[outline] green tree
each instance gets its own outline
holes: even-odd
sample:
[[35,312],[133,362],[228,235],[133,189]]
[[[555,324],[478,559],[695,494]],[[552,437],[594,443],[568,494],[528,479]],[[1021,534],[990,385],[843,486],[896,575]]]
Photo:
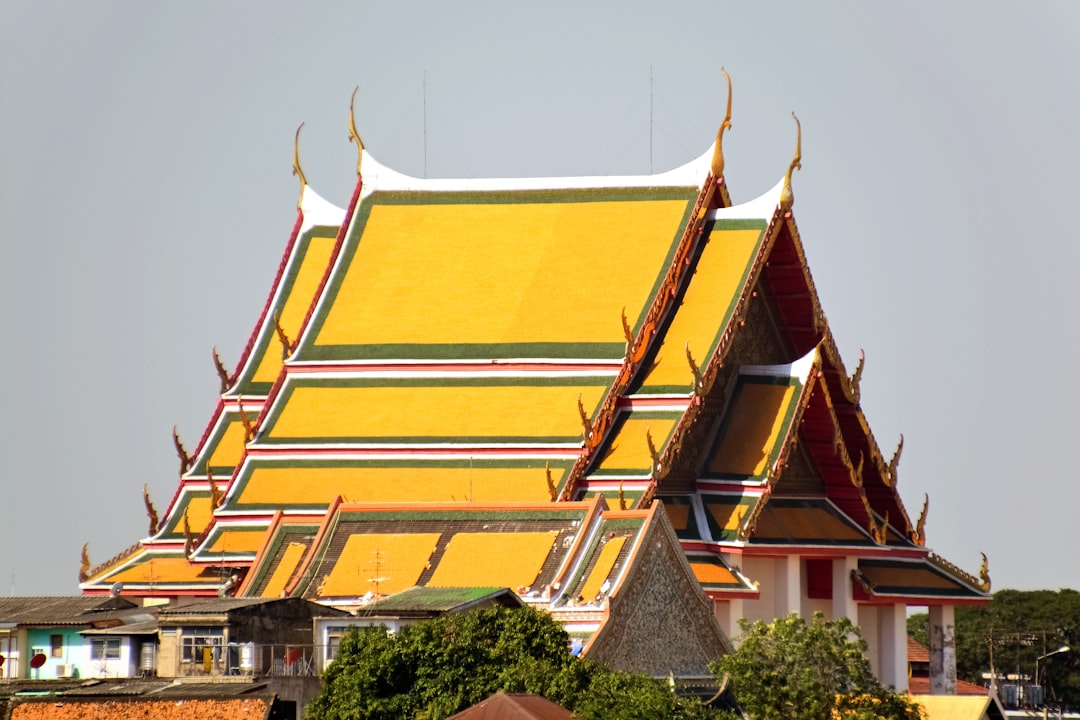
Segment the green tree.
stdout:
[[492,608],[459,615],[450,615],[405,627],[392,635],[381,626],[352,631],[343,639],[337,657],[324,673],[322,693],[308,706],[307,720],[399,720],[406,717],[439,720],[475,704],[498,691],[537,694],[576,711],[584,720],[666,718],[691,720],[721,717],[695,699],[677,698],[665,685],[647,677],[613,672],[595,663],[573,657],[568,651],[569,639],[565,631],[546,614],[529,608],[514,609]]
[[919,720],[921,709],[908,699],[885,688],[875,677],[865,654],[867,647],[857,628],[846,618],[827,621],[817,612],[810,624],[793,613],[770,623],[741,621],[742,637],[737,651],[714,664],[714,672],[718,675],[728,674],[742,708],[755,720],[780,720],[786,718],[805,720],[833,720],[837,718],[894,718],[898,720]]
[[[1025,591],[1005,589],[995,592],[986,606],[957,606],[955,610],[955,639],[958,677],[982,685],[982,673],[991,670],[991,648],[996,672],[1034,676],[1036,658],[1066,645],[1074,650],[1060,654],[1039,663],[1040,679],[1050,703],[1080,708],[1080,593],[1073,589]],[[908,632],[929,648],[928,614],[920,613],[908,618]]]

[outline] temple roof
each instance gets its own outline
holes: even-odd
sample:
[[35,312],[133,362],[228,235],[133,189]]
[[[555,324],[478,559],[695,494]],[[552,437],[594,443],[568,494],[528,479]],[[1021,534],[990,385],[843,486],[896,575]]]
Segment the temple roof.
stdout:
[[[499,586],[553,608],[600,606],[629,567],[658,497],[700,583],[714,596],[755,594],[755,585],[726,559],[726,552],[796,552],[827,547],[867,558],[929,563],[928,570],[980,593],[963,571],[926,560],[922,520],[913,525],[896,490],[896,458],[886,462],[859,404],[858,371],[849,377],[820,306],[782,181],[752,202],[730,207],[725,181],[710,173],[710,153],[665,174],[628,177],[466,180],[412,179],[382,166],[364,150],[359,181],[345,211],[332,207],[304,185],[299,213],[261,316],[233,373],[218,362],[222,388],[204,434],[190,457],[177,438],[182,475],[174,498],[147,540],[90,573],[83,589],[101,593],[116,581],[137,592],[237,593],[249,597],[302,597],[344,604],[421,587]],[[938,589],[925,576],[866,566],[892,596]]]

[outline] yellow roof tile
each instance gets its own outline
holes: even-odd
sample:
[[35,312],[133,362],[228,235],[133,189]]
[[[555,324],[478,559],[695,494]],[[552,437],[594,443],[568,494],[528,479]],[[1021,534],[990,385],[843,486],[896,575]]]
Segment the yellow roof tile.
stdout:
[[487,587],[507,587],[514,589],[532,585],[551,551],[558,531],[497,533],[458,533],[453,536],[431,579],[426,583],[430,586]]
[[535,438],[539,441],[572,442],[583,433],[577,405],[579,396],[587,411],[598,405],[606,389],[606,384],[584,383],[580,384],[521,385],[489,384],[416,385],[412,384],[295,385],[285,400],[285,406],[270,418],[264,441],[287,441],[304,442],[353,440],[375,442],[415,441],[490,440]]
[[719,227],[710,234],[683,300],[669,328],[665,334],[654,365],[643,382],[643,392],[672,390],[678,388],[689,390],[693,387],[693,376],[686,357],[687,344],[699,366],[704,366],[727,322],[746,280],[765,228],[742,229],[725,229]]
[[[691,188],[606,191],[607,197],[579,192],[548,192],[532,198],[494,193],[477,195],[474,203],[460,194],[443,198],[431,193],[372,197],[362,212],[362,238],[355,246],[343,277],[334,279],[332,306],[316,319],[315,347],[371,345],[401,346],[415,344],[439,346],[455,357],[470,345],[510,345],[526,343],[607,343],[606,354],[620,354],[624,341],[619,319],[624,307],[632,323],[643,316],[689,213],[697,189]],[[603,283],[596,283],[596,267],[610,268]]]
[[[546,501],[550,498],[544,469],[523,467],[361,467],[324,466],[270,467],[256,465],[242,481],[243,485],[237,496],[230,501],[229,507],[248,507],[329,506],[339,495],[349,502],[377,502],[398,503],[421,502],[456,502],[469,499],[475,502],[525,502]],[[553,478],[557,483],[562,471],[552,467]]]
[[768,464],[778,441],[779,435],[794,401],[797,397],[795,385],[789,384],[779,384],[756,382],[741,382],[734,407],[728,414],[724,433],[719,446],[708,464],[709,471],[718,474],[731,474],[747,476],[760,476],[767,472]]
[[320,597],[361,596],[370,591],[383,595],[396,593],[416,585],[436,547],[440,533],[420,533],[416,534],[358,534],[350,536],[330,574],[317,588],[316,595]]
[[599,592],[604,582],[609,576],[627,539],[624,535],[610,539],[603,547],[592,571],[583,586],[580,595],[588,601],[593,599]]
[[307,550],[307,546],[302,543],[290,542],[283,553],[275,571],[271,576],[263,590],[261,596],[265,598],[272,598],[281,597],[285,587],[292,576]]

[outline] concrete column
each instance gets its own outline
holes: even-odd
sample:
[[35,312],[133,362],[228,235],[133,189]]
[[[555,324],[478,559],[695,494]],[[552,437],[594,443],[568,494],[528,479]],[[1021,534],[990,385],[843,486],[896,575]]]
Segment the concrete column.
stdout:
[[956,662],[954,606],[929,606],[930,672],[930,693],[937,695],[956,695]]
[[906,605],[896,604],[891,606],[880,606],[878,639],[880,644],[880,679],[885,685],[890,686],[898,693],[905,693],[908,687],[907,628]]
[[743,617],[744,601],[740,598],[723,601],[713,601],[714,615],[725,634],[733,643],[740,634],[739,619]]
[[846,617],[854,624],[858,625],[858,617],[857,604],[854,599],[852,587],[851,572],[857,568],[857,557],[844,557],[833,560],[832,605],[833,619]]
[[790,555],[785,558],[777,558],[774,565],[775,607],[775,617],[781,617],[791,612],[801,614],[802,577],[801,570],[801,557]]

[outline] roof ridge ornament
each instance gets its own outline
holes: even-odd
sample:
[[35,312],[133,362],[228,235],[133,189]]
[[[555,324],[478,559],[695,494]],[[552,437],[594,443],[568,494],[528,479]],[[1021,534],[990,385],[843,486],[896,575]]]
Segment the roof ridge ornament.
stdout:
[[150,497],[148,489],[148,485],[144,483],[143,494],[144,503],[146,507],[147,515],[149,522],[149,535],[152,536],[158,532],[159,524],[159,517]]
[[349,119],[349,141],[354,142],[357,146],[357,154],[358,152],[356,171],[357,175],[361,176],[361,166],[364,149],[364,146],[356,128],[354,111],[355,97],[358,91],[358,86],[356,86],[353,92],[350,100]]
[[724,117],[724,122],[721,122],[719,128],[716,132],[716,146],[713,150],[713,166],[712,164],[713,177],[719,178],[724,176],[724,130],[733,130],[731,123],[731,76],[729,76],[728,71],[721,67],[720,70],[724,75],[728,82],[728,110]]
[[194,538],[190,526],[187,507],[185,509],[183,516],[184,550],[185,559],[189,559],[189,561],[194,548]]
[[694,381],[694,393],[698,395],[704,394],[705,381],[699,365],[695,361],[692,355],[688,341],[685,346],[686,356]]
[[558,498],[557,488],[554,482],[553,477],[551,472],[550,461],[545,463],[545,469],[547,489],[552,502],[556,502]]
[[792,115],[797,125],[797,147],[793,158],[785,175],[779,203],[781,209],[785,212],[790,211],[793,204],[794,198],[791,186],[791,182],[792,172],[797,169],[801,169],[801,123],[796,114],[792,111]]
[[90,562],[88,550],[88,543],[84,543],[81,552],[81,563],[78,578],[81,583],[85,583],[89,578]]
[[228,390],[231,384],[231,378],[221,359],[216,346],[213,346],[212,351],[214,364],[220,380],[220,394],[224,395]]
[[925,546],[925,525],[927,520],[929,504],[929,500],[928,493],[924,493],[924,503],[916,526],[914,539],[917,545],[921,546]]
[[300,183],[300,191],[297,205],[297,209],[302,211],[302,203],[305,189],[307,185],[306,177],[300,165],[298,148],[300,133],[305,123],[301,122],[296,131],[294,139],[293,167],[292,174],[299,177]]
[[174,425],[173,434],[174,445],[180,462],[180,474],[183,475],[191,467],[192,459],[188,454],[179,437],[177,426]]
[[733,128],[731,121],[732,111],[732,84],[730,76],[723,66],[721,70],[726,79],[728,91],[727,99],[726,114],[724,119],[718,129],[714,151],[711,164],[711,172],[715,178],[719,178],[723,176],[725,165],[725,161],[722,146],[722,140],[725,129],[732,130]]
[[208,463],[206,470],[211,496],[211,511],[215,510],[219,508],[221,504],[222,496],[211,469]]
[[979,588],[986,593],[990,592],[991,586],[991,579],[988,570],[988,559],[985,553],[979,553],[982,557],[982,561],[979,573]]

